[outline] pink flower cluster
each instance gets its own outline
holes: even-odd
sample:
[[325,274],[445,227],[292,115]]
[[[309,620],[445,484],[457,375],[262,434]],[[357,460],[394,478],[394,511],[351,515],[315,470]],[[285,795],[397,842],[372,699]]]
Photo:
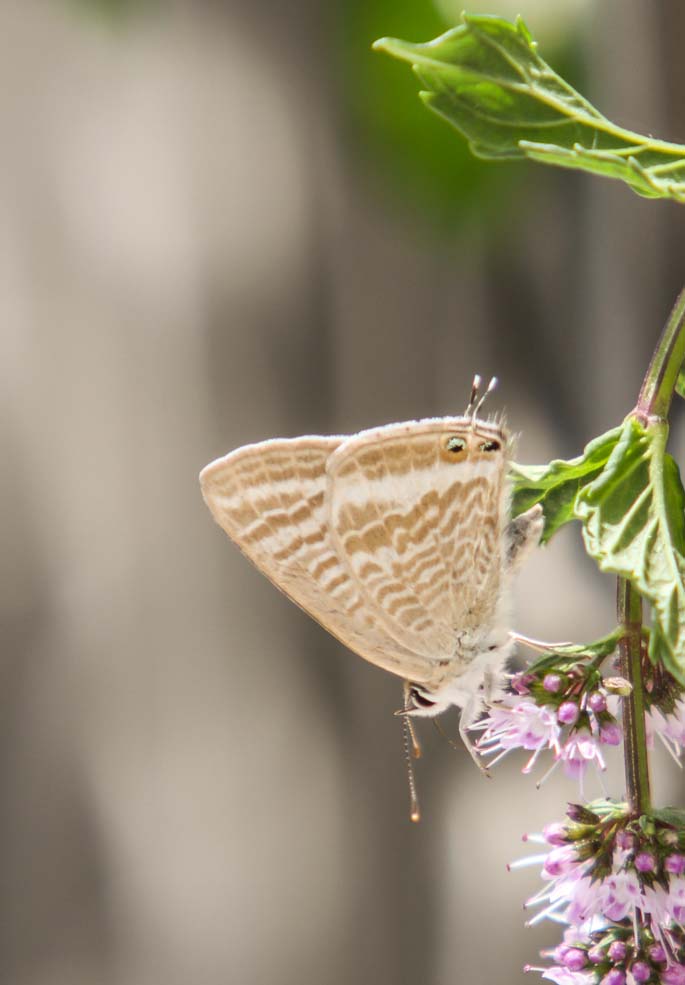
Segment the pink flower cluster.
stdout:
[[530,926],[546,918],[568,924],[563,943],[550,954],[552,965],[537,969],[545,979],[560,985],[685,985],[685,833],[659,818],[632,818],[621,808],[603,803],[590,808],[571,805],[566,822],[549,825],[539,839],[547,845],[547,851],[517,864],[542,864],[543,888],[525,904],[527,908],[543,907],[529,922]]
[[[485,757],[490,757],[487,766],[494,766],[512,750],[521,749],[530,753],[521,772],[532,772],[542,752],[552,752],[553,764],[542,780],[560,764],[568,776],[580,781],[581,789],[588,766],[594,766],[600,775],[606,770],[604,747],[619,745],[622,739],[622,728],[614,713],[618,695],[627,693],[622,686],[631,687],[622,678],[601,676],[601,660],[555,651],[524,671],[512,676],[509,691],[503,700],[490,706],[488,716],[472,726],[472,730],[482,732],[475,748]],[[685,692],[680,684],[662,665],[652,665],[645,648],[642,670],[645,688],[646,716],[648,735],[651,743],[656,736],[679,763],[685,748]]]
[[614,694],[603,678],[597,661],[558,653],[543,658],[524,672],[513,675],[509,692],[502,702],[490,706],[488,716],[472,727],[483,732],[477,744],[478,752],[489,758],[488,766],[493,766],[514,749],[522,749],[530,753],[522,772],[528,773],[533,770],[541,753],[551,751],[554,762],[542,780],[560,764],[568,776],[580,780],[581,790],[587,768],[592,764],[600,774],[606,769],[603,747],[619,745],[622,738],[621,727],[610,709]]
[[552,770],[561,763],[567,775],[582,782],[588,766],[593,765],[599,772],[607,769],[601,746],[614,746],[620,743],[622,736],[620,725],[607,709],[605,696],[599,691],[594,691],[579,702],[565,701],[555,707],[551,704],[542,704],[531,695],[510,695],[503,703],[491,707],[488,716],[472,728],[483,731],[476,747],[482,755],[491,757],[487,765],[494,766],[512,750],[521,749],[528,751],[530,755],[522,770],[524,774],[532,772],[541,753],[547,750],[552,752],[554,759]]
[[524,970],[540,972],[543,979],[562,985],[668,985],[685,985],[685,965],[678,963],[669,963],[664,949],[658,944],[647,945],[642,952],[635,948],[635,940],[630,932],[619,934],[611,932],[605,935],[580,935],[572,928],[565,936],[564,942],[549,955],[554,964],[543,968],[529,966]]

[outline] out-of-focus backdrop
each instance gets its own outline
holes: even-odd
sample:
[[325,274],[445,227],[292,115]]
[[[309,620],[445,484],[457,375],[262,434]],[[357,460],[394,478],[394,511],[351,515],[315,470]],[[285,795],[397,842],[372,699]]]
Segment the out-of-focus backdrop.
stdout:
[[[642,201],[620,185],[528,164],[496,165],[471,160],[460,137],[421,107],[409,69],[368,49],[383,33],[424,41],[456,22],[462,0],[292,0],[288,4],[239,0],[3,0],[0,4],[0,250],[2,490],[0,756],[0,980],[9,985],[448,985],[522,982],[520,967],[560,933],[553,925],[524,932],[521,901],[538,886],[534,874],[506,874],[505,862],[526,852],[519,837],[560,815],[577,788],[557,775],[538,791],[513,756],[489,782],[427,727],[418,778],[425,820],[412,827],[397,718],[399,682],[342,649],[256,573],[212,522],[196,483],[200,467],[239,444],[274,436],[352,432],[373,424],[463,410],[473,371],[502,378],[491,407],[505,407],[524,462],[571,455],[630,410],[652,345],[684,278],[685,211],[674,204]],[[667,138],[685,140],[684,7],[680,0],[493,0],[470,9],[526,17],[544,55],[619,123]],[[597,577],[580,550],[577,529],[568,529],[529,563],[518,584],[517,628],[535,637],[589,639],[613,626],[611,582]],[[657,795],[675,802],[683,790],[659,759]],[[619,771],[606,784],[620,794]],[[587,796],[602,789],[590,775]]]

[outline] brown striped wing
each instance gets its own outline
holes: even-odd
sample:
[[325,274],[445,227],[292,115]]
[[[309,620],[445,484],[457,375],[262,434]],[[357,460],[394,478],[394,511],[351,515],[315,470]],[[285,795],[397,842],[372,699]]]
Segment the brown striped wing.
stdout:
[[[443,418],[380,428],[360,433],[341,444],[329,459],[329,520],[335,549],[354,576],[357,586],[388,632],[409,649],[436,664],[457,657],[460,634],[476,635],[494,621],[502,569],[506,444],[506,434],[498,427],[460,418]],[[459,455],[446,452],[446,443],[452,436],[461,436],[466,447]],[[482,452],[484,443],[495,441],[496,449]]]
[[331,453],[346,439],[338,437],[304,437],[269,441],[240,448],[205,467],[200,477],[204,498],[215,519],[241,550],[274,584],[344,644],[369,661],[387,670],[420,683],[428,680],[431,669],[429,662],[418,656],[387,632],[368,607],[347,567],[338,557],[329,532],[325,505],[326,465]]

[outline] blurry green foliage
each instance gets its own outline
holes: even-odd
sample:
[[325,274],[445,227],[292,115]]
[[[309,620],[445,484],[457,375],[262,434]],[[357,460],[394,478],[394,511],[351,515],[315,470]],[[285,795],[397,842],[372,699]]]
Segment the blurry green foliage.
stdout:
[[520,17],[515,24],[493,15],[462,14],[462,24],[427,43],[415,43],[387,37],[378,40],[373,47],[410,63],[421,86],[420,99],[465,136],[474,155],[487,160],[520,159],[524,157],[555,166],[581,170],[625,181],[637,194],[647,197],[666,197],[685,203],[685,146],[662,141],[627,130],[611,122],[542,59],[532,35]]
[[160,0],[69,0],[72,7],[90,15],[94,15],[108,22],[115,23],[123,21],[159,5]]
[[[509,224],[517,207],[524,209],[526,196],[521,194],[524,181],[530,181],[530,170],[516,163],[505,168],[475,159],[460,136],[429,115],[416,97],[416,81],[400,68],[372,51],[370,46],[376,37],[387,35],[428,39],[454,25],[440,17],[432,0],[348,0],[340,5],[343,80],[343,93],[355,147],[362,164],[374,181],[374,195],[386,195],[391,204],[441,232],[463,231],[476,222],[479,228],[498,227],[505,215]],[[571,68],[574,38],[569,38],[566,53],[557,53],[557,59]]]
[[378,188],[374,188],[374,194],[387,194],[393,206],[400,205],[417,218],[439,227],[459,225],[476,209],[483,218],[502,196],[512,193],[524,169],[495,169],[475,160],[464,142],[428,114],[416,98],[415,80],[397,66],[378,56],[370,47],[374,39],[382,34],[411,37],[432,37],[450,25],[441,20],[430,0],[351,0],[341,5],[344,82],[343,97],[346,101],[352,128],[353,145]]

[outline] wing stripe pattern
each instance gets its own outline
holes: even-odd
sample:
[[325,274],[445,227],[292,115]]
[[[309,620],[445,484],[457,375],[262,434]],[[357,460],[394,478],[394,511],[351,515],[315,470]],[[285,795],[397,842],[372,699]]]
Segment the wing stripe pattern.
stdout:
[[365,602],[345,563],[340,560],[330,535],[324,498],[327,484],[326,464],[331,454],[345,439],[312,437],[269,441],[244,447],[209,465],[201,474],[203,495],[215,519],[240,548],[273,583],[342,642],[366,659],[392,672],[419,682],[428,681],[432,671],[431,663],[404,646],[388,633]]
[[[481,648],[504,596],[502,585],[505,510],[506,433],[501,427],[465,418],[443,418],[382,427],[348,438],[307,437],[277,440],[246,446],[209,465],[201,474],[202,491],[215,519],[242,550],[271,581],[342,642],[369,661],[407,679],[435,688],[460,676]],[[446,439],[458,435],[457,457],[448,455]]]
[[443,440],[453,432],[472,434],[471,422],[463,419],[443,420],[391,426],[348,439],[332,456],[328,466],[331,482],[328,489],[330,522],[338,554],[347,561],[365,599],[374,607],[389,633],[436,665],[458,659],[458,640],[466,633],[490,625],[496,608],[502,567],[504,474],[503,451],[489,457],[479,453],[477,443],[470,444],[467,459],[456,462],[445,457]]

